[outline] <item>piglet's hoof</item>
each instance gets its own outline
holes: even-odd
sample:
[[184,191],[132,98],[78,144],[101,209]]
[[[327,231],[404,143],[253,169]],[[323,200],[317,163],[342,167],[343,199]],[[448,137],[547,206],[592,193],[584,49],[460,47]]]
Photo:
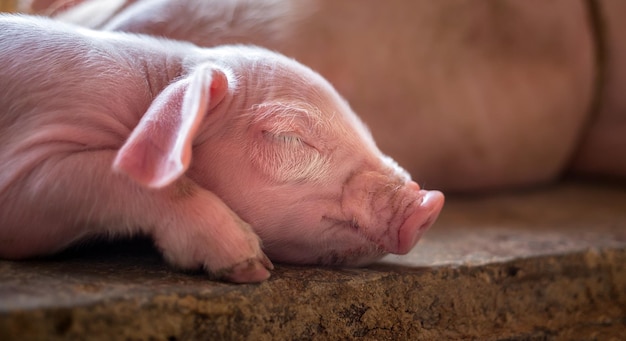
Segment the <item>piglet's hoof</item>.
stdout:
[[227,270],[221,272],[221,278],[227,281],[237,283],[252,283],[266,281],[270,276],[270,272],[268,271],[274,268],[270,260],[264,255],[259,258],[249,259],[235,265]]

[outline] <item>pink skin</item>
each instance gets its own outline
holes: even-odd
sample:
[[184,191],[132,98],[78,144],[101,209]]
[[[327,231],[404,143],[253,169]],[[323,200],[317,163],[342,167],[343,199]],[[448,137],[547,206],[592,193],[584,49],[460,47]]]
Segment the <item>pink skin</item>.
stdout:
[[187,41],[206,47],[230,43],[256,44],[292,57],[323,75],[350,103],[368,125],[381,148],[426,184],[451,191],[481,191],[542,184],[556,180],[569,170],[626,177],[626,139],[622,100],[624,77],[621,73],[621,13],[619,1],[600,2],[607,57],[603,89],[598,115],[591,117],[597,68],[592,23],[587,2],[565,0],[547,1],[449,1],[363,0],[357,1],[307,0],[90,0],[54,14],[56,19],[99,29],[141,33]]
[[387,253],[406,254],[436,218],[444,202],[441,192],[421,190],[399,166],[379,152],[370,134],[348,105],[322,77],[295,61],[260,48],[239,46],[201,49],[190,44],[119,33],[95,32],[39,18],[4,15],[0,18],[0,134],[0,254],[1,258],[18,259],[53,253],[85,238],[144,234],[152,236],[168,261],[181,268],[203,267],[213,276],[235,282],[258,282],[268,278],[273,265],[268,258],[289,263],[364,265]]

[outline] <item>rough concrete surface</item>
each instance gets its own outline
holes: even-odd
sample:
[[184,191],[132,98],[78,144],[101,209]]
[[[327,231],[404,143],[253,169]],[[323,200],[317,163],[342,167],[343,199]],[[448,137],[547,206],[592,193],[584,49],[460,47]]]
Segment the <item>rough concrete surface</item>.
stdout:
[[278,265],[270,281],[257,285],[236,285],[211,281],[202,274],[180,272],[167,267],[146,240],[85,246],[52,258],[20,262],[0,261],[0,340],[321,340],[325,339],[420,340],[466,339],[471,340],[623,340],[626,335],[626,188],[601,184],[568,183],[548,188],[518,193],[450,198],[440,220],[409,255],[388,257],[365,269],[335,269]]

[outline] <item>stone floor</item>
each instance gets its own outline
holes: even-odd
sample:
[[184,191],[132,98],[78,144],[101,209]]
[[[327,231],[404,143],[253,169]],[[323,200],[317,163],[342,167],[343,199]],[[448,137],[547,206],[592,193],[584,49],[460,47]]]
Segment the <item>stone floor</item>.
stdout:
[[624,340],[626,336],[626,187],[571,182],[540,190],[488,196],[450,198],[440,220],[409,255],[388,257],[375,265],[362,269],[334,269],[278,265],[270,280],[259,285],[236,285],[209,281],[203,274],[177,272],[166,266],[147,241],[137,241],[98,245],[69,252],[50,259],[22,262],[0,261],[0,340],[223,340],[321,340],[325,339],[420,340],[468,339],[487,340]]

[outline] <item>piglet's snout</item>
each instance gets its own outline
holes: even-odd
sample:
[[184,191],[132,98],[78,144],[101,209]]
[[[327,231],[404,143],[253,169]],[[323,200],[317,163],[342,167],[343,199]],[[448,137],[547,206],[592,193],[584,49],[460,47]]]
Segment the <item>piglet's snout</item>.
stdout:
[[[444,197],[442,193],[438,191],[431,191],[421,190],[415,182],[411,182],[407,185],[412,191],[417,192],[417,198],[413,203],[410,210],[398,230],[396,247],[395,251],[392,244],[388,250],[389,252],[397,254],[406,254],[413,248],[426,230],[431,227],[437,218],[444,204]],[[390,242],[394,239],[390,237]]]
[[423,234],[436,220],[444,204],[444,197],[441,192],[422,190],[417,183],[376,172],[365,172],[353,177],[344,189],[343,194],[343,205],[344,215],[352,219],[352,225],[357,228],[360,233],[387,253],[405,254],[411,250]]

